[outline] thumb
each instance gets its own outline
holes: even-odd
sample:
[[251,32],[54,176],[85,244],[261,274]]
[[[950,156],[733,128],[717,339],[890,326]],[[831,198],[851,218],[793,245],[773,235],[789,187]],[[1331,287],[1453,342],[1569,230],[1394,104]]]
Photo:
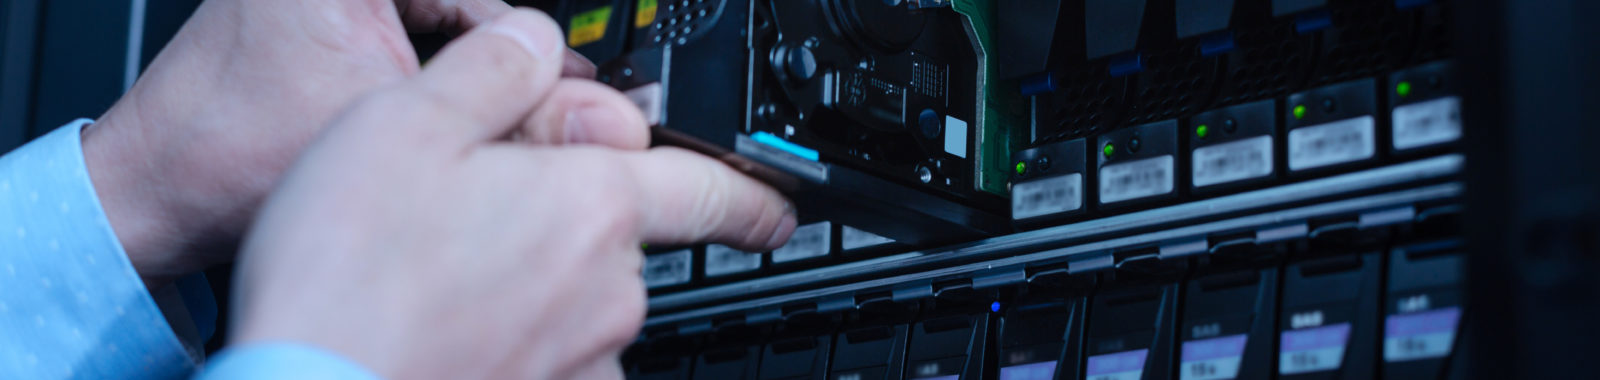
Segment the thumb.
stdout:
[[412,128],[449,129],[448,133],[434,135],[458,136],[475,141],[487,141],[504,136],[549,96],[550,90],[559,79],[565,54],[561,30],[553,20],[541,12],[525,9],[518,9],[506,13],[486,24],[481,25],[446,46],[414,80],[407,82],[397,91],[421,104],[430,104],[453,116],[461,118],[467,125],[441,125],[437,123],[405,123]]

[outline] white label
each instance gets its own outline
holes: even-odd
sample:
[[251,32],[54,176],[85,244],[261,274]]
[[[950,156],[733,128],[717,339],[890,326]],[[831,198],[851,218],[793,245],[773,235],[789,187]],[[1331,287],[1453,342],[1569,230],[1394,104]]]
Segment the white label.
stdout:
[[643,281],[647,288],[653,288],[687,283],[690,279],[691,273],[691,252],[687,250],[680,250],[666,253],[647,255],[644,260],[642,271]]
[[967,158],[967,136],[968,124],[964,121],[947,115],[945,118],[945,128],[944,149],[946,152],[961,158]]
[[1158,157],[1150,158],[1123,163],[1107,165],[1100,169],[1100,184],[1099,191],[1101,203],[1111,203],[1170,193],[1173,189],[1174,181],[1174,169],[1173,156],[1166,155]]
[[751,253],[740,251],[722,245],[712,244],[706,246],[705,259],[705,275],[709,277],[754,270],[761,267],[761,253]]
[[1052,177],[1028,182],[1018,183],[1012,187],[1012,215],[1014,220],[1018,220],[1071,211],[1079,209],[1082,205],[1082,173],[1073,173],[1068,175]]
[[1441,332],[1385,338],[1384,347],[1385,362],[1396,362],[1437,358],[1442,358],[1450,354],[1454,336],[1454,332]]
[[[1450,355],[1461,310],[1458,306],[1435,310],[1388,316],[1386,319],[1384,349],[1385,362],[1396,362],[1440,358]],[[1426,303],[1426,298],[1421,302]]]
[[1273,146],[1271,136],[1265,135],[1257,137],[1199,148],[1194,151],[1192,158],[1194,186],[1199,187],[1271,175],[1273,171]]
[[789,262],[823,256],[829,254],[831,243],[831,224],[827,222],[819,222],[798,227],[785,245],[773,251],[772,262],[777,263]]
[[1288,375],[1338,369],[1341,365],[1351,326],[1348,322],[1324,326],[1286,331],[1280,335],[1280,343],[1279,374]]
[[1182,362],[1180,380],[1213,380],[1232,379],[1237,376],[1242,358],[1237,356],[1232,357]]
[[1237,376],[1242,359],[1242,354],[1248,339],[1247,335],[1242,334],[1184,342],[1182,348],[1180,375],[1181,380],[1208,380],[1231,379]]
[[1279,366],[1281,375],[1289,375],[1338,369],[1341,365],[1344,346],[1281,353]]
[[1290,130],[1288,137],[1289,169],[1295,171],[1361,160],[1373,157],[1375,153],[1375,122],[1373,116],[1363,116],[1354,118]]
[[1393,147],[1398,150],[1406,149],[1454,141],[1461,137],[1462,131],[1460,116],[1460,99],[1456,97],[1446,97],[1397,107],[1392,111],[1393,131]]
[[893,240],[848,226],[842,226],[841,248],[846,251],[893,243]]

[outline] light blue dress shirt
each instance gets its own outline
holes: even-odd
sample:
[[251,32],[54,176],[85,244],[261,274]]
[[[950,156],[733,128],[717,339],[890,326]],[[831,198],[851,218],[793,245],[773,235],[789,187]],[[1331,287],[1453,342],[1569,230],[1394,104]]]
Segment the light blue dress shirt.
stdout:
[[[127,258],[99,202],[83,158],[80,131],[92,121],[78,119],[0,158],[0,379],[166,379],[191,376],[205,360],[201,347],[215,327],[216,305],[204,278],[197,274],[153,292],[147,290]],[[214,360],[196,377],[206,379],[306,378],[311,379],[377,379],[371,372],[332,353],[302,344],[287,342],[229,348]]]

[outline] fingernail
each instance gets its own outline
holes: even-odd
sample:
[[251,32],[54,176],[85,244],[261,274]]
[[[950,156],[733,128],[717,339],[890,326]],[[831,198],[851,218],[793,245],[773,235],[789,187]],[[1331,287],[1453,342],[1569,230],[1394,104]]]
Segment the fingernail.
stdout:
[[591,129],[610,123],[618,123],[617,116],[604,108],[598,107],[584,106],[568,112],[564,123],[564,139],[566,143],[577,143],[594,142],[590,137]]
[[797,216],[794,207],[792,203],[786,202],[783,219],[775,230],[773,234],[766,243],[765,246],[771,249],[775,249],[784,243],[798,226]]
[[[561,34],[549,32],[551,28],[540,24],[554,23],[548,20],[548,16],[538,15],[507,15],[489,25],[489,32],[510,38],[536,58],[543,60],[549,59],[562,51]],[[546,20],[537,20],[541,18]]]

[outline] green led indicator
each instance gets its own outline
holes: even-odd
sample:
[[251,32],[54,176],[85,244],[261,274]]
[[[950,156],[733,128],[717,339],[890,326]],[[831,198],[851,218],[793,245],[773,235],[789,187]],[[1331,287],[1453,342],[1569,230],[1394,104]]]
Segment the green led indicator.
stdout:
[[1026,166],[1025,162],[1020,161],[1016,164],[1015,169],[1017,174],[1019,175],[1024,174],[1026,170]]
[[1111,143],[1106,143],[1103,149],[1103,152],[1106,157],[1109,157],[1113,155],[1115,151],[1114,145]]
[[1198,137],[1202,138],[1206,138],[1208,135],[1209,129],[1207,125],[1203,124],[1198,126],[1197,125],[1195,132]]
[[1303,105],[1296,105],[1293,109],[1293,116],[1297,119],[1303,119],[1305,116],[1307,111],[1307,107]]
[[1396,94],[1403,97],[1409,96],[1412,88],[1410,83],[1407,81],[1400,81],[1396,86]]

